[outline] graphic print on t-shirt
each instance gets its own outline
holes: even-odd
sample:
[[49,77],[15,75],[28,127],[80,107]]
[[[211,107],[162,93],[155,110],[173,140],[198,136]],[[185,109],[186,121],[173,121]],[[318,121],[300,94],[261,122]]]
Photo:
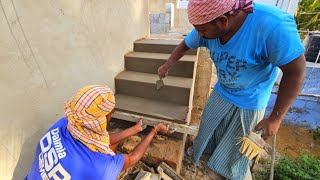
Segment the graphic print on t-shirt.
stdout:
[[49,131],[44,135],[40,141],[40,149],[41,151],[38,157],[39,163],[39,171],[40,175],[43,180],[56,179],[60,179],[67,180],[71,179],[71,176],[64,168],[59,161],[65,157],[67,155],[65,146],[62,143],[61,139],[61,135],[59,131],[59,128],[56,128]]
[[244,69],[247,69],[247,61],[243,59],[240,59],[233,55],[229,55],[229,53],[227,52],[222,52],[218,53],[213,51],[214,52],[210,52],[212,60],[215,62],[217,71],[217,75],[219,76],[219,80],[223,85],[228,87],[230,88],[243,89],[244,87],[242,84],[236,83],[241,76],[239,72],[240,71]]

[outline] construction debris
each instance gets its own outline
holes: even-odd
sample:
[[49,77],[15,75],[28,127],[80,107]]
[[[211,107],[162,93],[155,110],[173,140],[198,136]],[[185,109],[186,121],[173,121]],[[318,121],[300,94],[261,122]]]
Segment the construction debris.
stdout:
[[160,174],[152,173],[151,176],[150,180],[161,180],[161,175]]
[[142,171],[144,170],[140,171],[135,179],[136,180],[150,180],[151,176],[151,173],[146,171]]
[[[157,167],[157,169],[155,166],[151,167],[140,161],[135,166],[131,167],[125,171],[122,172],[118,179],[119,180],[162,180],[160,179],[167,180],[186,180],[174,170],[167,164],[165,162],[161,162]],[[153,170],[156,169],[156,172]]]
[[173,180],[186,180],[173,169],[167,164],[164,162],[163,162],[158,166],[161,167],[163,169],[164,173],[171,177]]
[[165,180],[173,180],[170,176],[169,177],[159,165],[157,168],[157,172],[160,174],[162,179]]
[[141,170],[135,179],[136,180],[161,180],[161,175],[156,173],[153,173],[145,171],[142,170],[142,172]]

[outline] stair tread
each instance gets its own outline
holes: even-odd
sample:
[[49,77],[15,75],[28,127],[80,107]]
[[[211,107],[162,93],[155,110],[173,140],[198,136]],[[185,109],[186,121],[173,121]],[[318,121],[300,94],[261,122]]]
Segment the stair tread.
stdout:
[[[132,71],[124,71],[120,73],[115,77],[116,81],[117,79],[133,81],[140,82],[155,84],[158,79],[159,81],[159,76],[156,74],[145,73]],[[163,79],[165,86],[169,86],[176,87],[184,88],[188,89],[191,88],[193,80],[192,78],[179,77],[173,76],[167,76],[167,77]]]
[[[162,59],[167,60],[170,56],[171,54],[164,53],[160,53],[144,52],[131,52],[125,55],[127,57],[132,57],[148,59]],[[194,62],[196,59],[196,55],[185,55],[178,61],[187,61]]]
[[135,114],[157,118],[164,119],[177,122],[178,123],[185,123],[187,117],[188,107],[184,105],[181,105],[169,102],[162,101],[132,96],[127,95],[123,94],[117,94],[115,95],[116,99],[116,110],[118,110]]
[[145,44],[149,44],[164,45],[175,45],[175,46],[180,44],[183,41],[181,40],[166,40],[158,39],[160,40],[156,39],[157,40],[153,39],[142,39],[134,42],[136,43]]

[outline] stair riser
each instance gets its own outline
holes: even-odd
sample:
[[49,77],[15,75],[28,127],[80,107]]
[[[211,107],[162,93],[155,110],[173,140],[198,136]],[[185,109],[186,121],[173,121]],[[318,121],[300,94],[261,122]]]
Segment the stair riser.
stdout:
[[[153,44],[149,44],[135,43],[134,46],[134,51],[139,52],[147,52],[160,53],[164,53],[171,54],[172,52],[176,47],[176,45],[171,45]],[[186,53],[189,55],[195,55],[197,54],[197,50],[195,49],[191,49]]]
[[[148,73],[157,74],[157,71],[160,66],[164,64],[166,60],[162,59],[149,59],[145,58],[129,57],[125,57],[125,64],[126,70]],[[195,62],[189,61],[178,61],[172,68],[169,72],[169,75],[174,76],[182,77],[191,78],[193,77],[194,63]]]
[[115,93],[124,94],[145,98],[171,102],[184,105],[188,105],[189,103],[190,88],[182,88],[170,86],[164,86],[158,91],[155,84],[149,83],[139,82],[120,79],[115,79],[115,83],[117,92]]

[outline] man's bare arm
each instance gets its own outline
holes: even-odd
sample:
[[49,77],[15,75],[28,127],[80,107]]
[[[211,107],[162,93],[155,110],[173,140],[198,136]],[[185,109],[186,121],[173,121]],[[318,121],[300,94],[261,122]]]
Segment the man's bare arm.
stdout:
[[271,136],[276,134],[279,128],[281,123],[289,109],[291,105],[297,97],[299,93],[304,80],[306,63],[304,55],[302,55],[297,58],[291,62],[283,66],[278,67],[283,71],[283,76],[281,80],[276,101],[273,110],[271,114],[268,118],[262,120],[255,128],[256,130],[263,129],[265,130],[262,136],[265,139]]
[[168,59],[158,70],[158,74],[160,78],[164,78],[167,74],[170,68],[182,57],[183,57],[190,48],[186,45],[185,40],[183,40],[174,50],[171,55]]

